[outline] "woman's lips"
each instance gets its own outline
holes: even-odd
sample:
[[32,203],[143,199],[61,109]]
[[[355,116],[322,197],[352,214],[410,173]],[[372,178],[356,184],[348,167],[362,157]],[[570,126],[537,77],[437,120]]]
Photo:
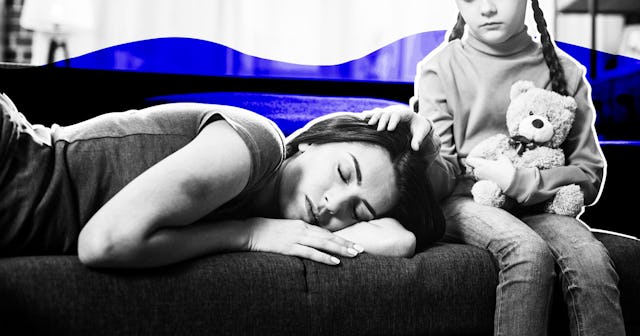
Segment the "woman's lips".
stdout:
[[307,195],[305,195],[305,203],[307,212],[308,220],[311,224],[318,226],[319,225],[318,216],[315,211],[313,203]]

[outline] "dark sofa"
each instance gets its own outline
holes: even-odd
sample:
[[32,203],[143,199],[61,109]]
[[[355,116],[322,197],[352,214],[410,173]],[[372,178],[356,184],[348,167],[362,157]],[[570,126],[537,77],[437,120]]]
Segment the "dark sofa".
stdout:
[[[392,258],[363,254],[334,268],[299,258],[266,253],[230,253],[205,257],[162,268],[149,270],[92,270],[81,265],[76,256],[31,256],[0,259],[0,334],[105,335],[407,335],[491,335],[497,273],[496,263],[487,251],[462,244],[439,243],[409,258]],[[383,104],[388,101],[405,101],[412,92],[409,84],[354,83],[201,77],[52,69],[2,70],[1,74],[10,84],[2,88],[31,120],[47,124],[54,122],[66,124],[102,113],[164,102],[167,94],[194,92],[263,92],[313,95],[312,101],[322,95],[337,97],[345,104]],[[640,182],[629,178],[628,167],[636,167],[640,157],[640,146],[603,146],[609,165],[609,173],[602,199],[581,217],[593,227],[637,236],[638,230],[634,210],[635,200],[629,190],[638,190]],[[640,335],[640,240],[598,231],[597,236],[608,249],[620,276],[622,305],[628,335]],[[550,320],[552,334],[568,335],[568,320],[560,289],[557,285]],[[98,90],[91,85],[99,81],[110,90]],[[231,96],[214,94],[217,98]],[[383,100],[355,97],[375,97]]]
[[[440,243],[410,258],[381,257],[364,254],[352,260],[345,260],[337,268],[302,259],[266,253],[233,253],[202,258],[159,269],[139,271],[115,271],[91,270],[81,265],[75,256],[46,256],[0,259],[0,281],[2,330],[22,334],[80,335],[414,335],[491,335],[497,271],[493,258],[486,251],[466,245]],[[629,335],[639,335],[638,315],[640,298],[638,258],[640,254],[639,243],[626,238],[597,234],[608,248],[621,278],[622,305]],[[557,287],[550,325],[553,334],[568,335],[566,312]]]

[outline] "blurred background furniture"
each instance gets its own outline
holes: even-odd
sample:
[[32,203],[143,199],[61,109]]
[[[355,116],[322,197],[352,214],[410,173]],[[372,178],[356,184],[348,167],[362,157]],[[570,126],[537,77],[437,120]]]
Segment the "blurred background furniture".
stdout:
[[598,67],[597,44],[598,21],[596,17],[600,14],[620,14],[624,16],[635,15],[640,14],[640,1],[634,0],[565,0],[560,3],[559,13],[567,14],[568,13],[588,13],[590,17],[591,43],[590,74],[591,78],[597,78]]
[[[68,66],[70,57],[68,46],[68,37],[76,31],[87,30],[91,29],[95,24],[95,9],[93,5],[93,0],[24,0],[20,19],[20,23],[23,28],[33,31],[37,34],[41,34],[48,42],[46,63],[50,64],[61,59]],[[38,55],[33,56],[37,59],[42,57]],[[60,48],[62,55],[57,55]],[[34,50],[38,51],[37,45]]]
[[620,47],[618,54],[622,56],[640,59],[640,24],[632,24],[626,26],[623,31]]

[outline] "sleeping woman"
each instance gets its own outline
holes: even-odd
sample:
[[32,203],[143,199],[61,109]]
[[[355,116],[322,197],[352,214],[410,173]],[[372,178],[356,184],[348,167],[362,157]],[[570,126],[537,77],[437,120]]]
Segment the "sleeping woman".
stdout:
[[301,257],[331,265],[340,264],[338,257],[354,257],[363,252],[382,255],[408,256],[442,237],[445,223],[425,171],[438,152],[437,146],[428,133],[420,150],[412,150],[410,124],[426,122],[410,116],[397,125],[397,132],[379,131],[366,121],[366,114],[338,113],[316,119],[286,139],[274,123],[256,113],[230,106],[193,103],[171,103],[141,109],[106,114],[67,127],[31,125],[5,94],[0,99],[0,256],[55,254],[77,254],[81,262],[90,267],[144,268],[166,265],[200,256],[228,251],[262,251]]

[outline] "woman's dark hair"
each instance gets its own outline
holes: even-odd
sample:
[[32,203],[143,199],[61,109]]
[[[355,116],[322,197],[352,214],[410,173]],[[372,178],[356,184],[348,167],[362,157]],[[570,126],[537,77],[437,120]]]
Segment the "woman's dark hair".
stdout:
[[[531,0],[532,9],[538,32],[540,33],[543,55],[545,62],[549,68],[551,80],[552,88],[553,91],[562,95],[568,95],[567,89],[567,85],[563,69],[558,58],[554,44],[547,29],[547,24],[542,11],[540,8],[538,0]],[[459,39],[463,36],[465,23],[464,19],[459,12],[457,21],[449,35],[449,41]]]
[[298,151],[298,145],[302,143],[318,144],[340,142],[362,142],[379,146],[385,149],[389,153],[394,170],[399,197],[395,206],[386,216],[394,218],[415,235],[417,243],[416,250],[421,249],[432,243],[441,239],[444,234],[445,224],[443,213],[435,196],[426,173],[429,164],[422,146],[420,151],[413,151],[410,144],[412,136],[409,127],[406,123],[399,123],[395,131],[376,131],[376,125],[370,125],[364,120],[354,114],[336,114],[324,119],[315,121],[299,133],[289,138],[286,149],[288,158]]

